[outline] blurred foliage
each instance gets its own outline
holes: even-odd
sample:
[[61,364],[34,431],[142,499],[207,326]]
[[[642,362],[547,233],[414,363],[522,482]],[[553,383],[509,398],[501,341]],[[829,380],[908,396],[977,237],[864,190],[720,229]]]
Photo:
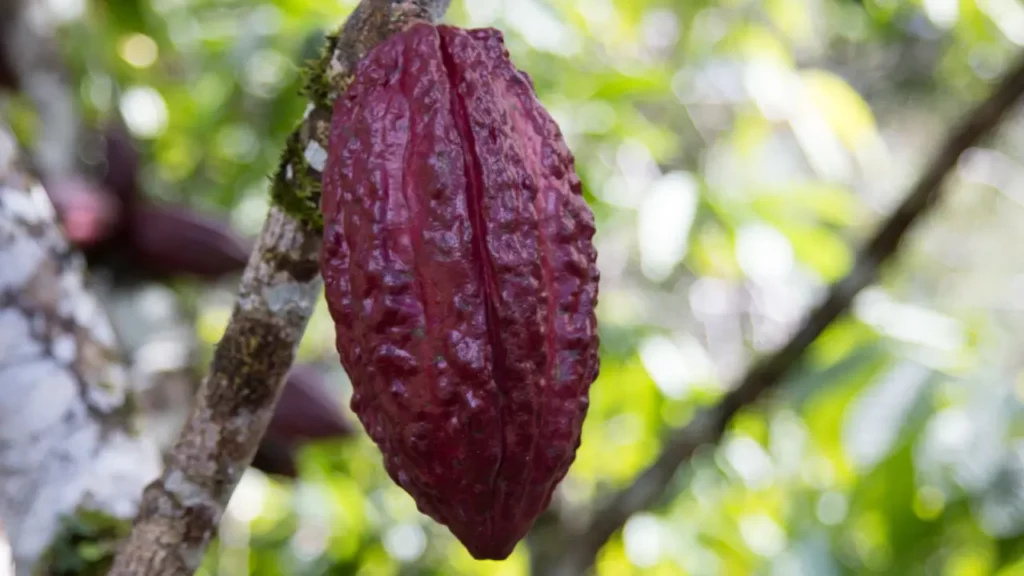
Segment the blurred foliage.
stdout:
[[[566,516],[584,515],[601,493],[623,485],[656,456],[663,428],[685,423],[697,406],[713,402],[755,357],[783,343],[826,284],[848,271],[856,245],[897,200],[953,120],[981,97],[1024,42],[1024,5],[1014,0],[455,0],[449,22],[502,28],[514,61],[534,78],[539,95],[559,121],[573,150],[599,229],[603,363],[579,456],[553,503]],[[1015,222],[1024,218],[1024,129],[1015,117],[989,149],[976,149],[963,159],[948,200],[848,316],[831,327],[769,402],[742,412],[719,447],[703,451],[678,477],[663,507],[635,516],[600,554],[598,574],[779,575],[912,574],[967,576],[1024,574],[1024,381],[1020,362],[1024,331],[1024,234]],[[302,64],[316,54],[325,32],[343,21],[355,2],[298,0],[48,0],[62,20],[61,38],[84,115],[92,123],[119,112],[144,144],[146,193],[229,216],[240,229],[255,235],[267,208],[268,174],[305,105],[299,94]],[[504,563],[477,563],[387,479],[374,446],[362,437],[302,453],[303,481],[291,487],[252,473],[243,480],[202,572],[209,575],[418,574],[525,574],[529,563],[525,543]],[[219,338],[232,302],[221,287],[199,297],[197,334],[210,348]],[[299,351],[303,358],[334,360],[332,326],[322,305]],[[13,103],[6,109],[22,137],[31,139],[31,108]]]

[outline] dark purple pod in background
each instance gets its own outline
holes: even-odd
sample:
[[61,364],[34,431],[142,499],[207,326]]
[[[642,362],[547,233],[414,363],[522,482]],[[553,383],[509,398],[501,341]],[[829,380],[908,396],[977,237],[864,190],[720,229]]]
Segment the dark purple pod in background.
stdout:
[[270,422],[253,461],[252,466],[268,474],[294,478],[298,475],[295,459],[299,448],[303,445],[312,442],[347,437],[353,433],[353,429],[343,413],[337,397],[329,392],[328,385],[320,371],[314,366],[306,364],[296,364],[290,371]]
[[128,239],[133,258],[141,268],[157,277],[188,276],[208,280],[213,280],[244,269],[252,248],[251,243],[232,230],[227,223],[187,208],[169,205],[144,204],[136,206],[129,215]]

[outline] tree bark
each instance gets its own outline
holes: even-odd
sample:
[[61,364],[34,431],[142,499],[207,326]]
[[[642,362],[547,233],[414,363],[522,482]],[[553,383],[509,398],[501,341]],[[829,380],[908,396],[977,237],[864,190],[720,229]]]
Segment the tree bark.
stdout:
[[130,387],[110,321],[86,286],[84,259],[65,242],[44,189],[16,165],[16,143],[4,124],[0,123],[0,518],[6,528],[19,576],[36,573],[49,562],[69,560],[54,558],[55,546],[72,523],[99,522],[114,528],[119,521],[126,529],[137,508],[140,490],[159,473],[161,462],[158,449],[133,431]]
[[110,573],[116,576],[190,575],[197,569],[238,480],[251,461],[270,418],[321,287],[318,265],[321,233],[316,219],[320,174],[326,154],[333,101],[346,87],[355,65],[369,49],[415,20],[437,20],[445,13],[450,0],[363,0],[330,43],[321,62],[312,70],[308,92],[312,101],[302,122],[290,138],[273,184],[274,202],[243,277],[236,306],[188,420],[168,458],[164,474],[146,488],[136,522]]
[[659,503],[679,469],[688,461],[700,446],[718,444],[733,416],[776,387],[783,376],[800,361],[806,351],[828,326],[848,310],[857,294],[876,280],[880,269],[897,251],[910,228],[938,202],[944,189],[943,185],[962,154],[999,126],[1003,119],[1024,93],[1024,61],[1023,57],[1004,77],[993,93],[973,110],[951,131],[905,199],[862,248],[851,271],[832,286],[824,299],[787,343],[776,352],[757,363],[717,405],[697,413],[689,425],[669,431],[665,436],[659,456],[632,484],[609,496],[582,529],[571,529],[563,522],[545,521],[531,540],[535,543],[532,562],[535,574],[547,576],[579,576],[588,572],[602,546],[636,513]]

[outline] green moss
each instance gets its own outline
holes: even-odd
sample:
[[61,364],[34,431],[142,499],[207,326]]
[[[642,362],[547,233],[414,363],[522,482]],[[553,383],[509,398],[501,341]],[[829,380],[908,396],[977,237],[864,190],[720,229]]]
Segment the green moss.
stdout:
[[329,97],[331,90],[327,72],[332,58],[339,41],[340,34],[336,33],[327,36],[319,59],[308,62],[302,71],[303,81],[302,95],[307,98],[318,107],[329,108],[331,104]]
[[289,137],[282,155],[281,162],[272,180],[271,197],[274,203],[280,206],[288,213],[318,232],[323,230],[323,223],[320,207],[321,184],[316,172],[311,169],[305,158],[300,135],[297,131]]
[[[323,224],[319,206],[321,190],[320,176],[318,172],[310,168],[304,156],[305,149],[300,131],[296,131],[289,139],[283,152],[279,166],[272,179],[271,197],[274,203],[280,206],[288,213],[318,232],[322,231]],[[334,106],[330,95],[338,88],[331,85],[329,70],[340,40],[340,32],[327,35],[319,59],[310,61],[302,70],[303,80],[302,95],[318,108],[329,110]]]
[[[272,179],[271,197],[274,203],[281,207],[288,213],[318,232],[322,231],[323,224],[319,206],[321,190],[320,175],[308,165],[304,155],[305,149],[300,130],[293,133],[287,142],[278,168]],[[336,91],[332,86],[328,73],[340,40],[340,31],[327,35],[319,58],[308,62],[302,70],[303,80],[302,95],[309,100],[316,108],[330,110],[333,105],[330,95]]]
[[74,514],[63,519],[61,529],[51,546],[41,559],[36,573],[41,576],[82,576],[103,575],[109,572],[116,553],[118,544],[130,534],[132,520],[117,518],[101,511],[80,507]]

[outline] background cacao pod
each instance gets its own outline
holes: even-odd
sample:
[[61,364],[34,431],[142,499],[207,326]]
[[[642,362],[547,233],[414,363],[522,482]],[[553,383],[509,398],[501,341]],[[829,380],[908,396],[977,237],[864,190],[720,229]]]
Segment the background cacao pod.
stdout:
[[208,215],[187,206],[153,202],[143,194],[139,180],[139,154],[125,128],[117,123],[111,123],[102,130],[105,143],[104,170],[100,178],[71,177],[47,182],[47,189],[70,241],[83,251],[93,271],[103,269],[113,272],[113,279],[121,284],[143,281],[162,281],[179,277],[190,277],[202,281],[214,281],[243,271],[252,248],[252,241],[238,234],[225,219]]
[[321,372],[316,366],[308,364],[295,364],[290,371],[270,422],[252,463],[253,467],[269,474],[291,478],[297,478],[298,474],[296,455],[299,448],[307,443],[348,437],[354,431],[342,412],[339,402],[331,392]]
[[372,50],[357,68],[350,88],[335,102],[329,153],[323,177],[324,246],[320,262],[341,361],[353,381],[352,408],[382,451],[388,474],[415,499],[420,510],[449,528],[476,559],[506,558],[545,508],[575,456],[588,403],[588,389],[599,371],[596,307],[598,287],[593,215],[583,197],[573,158],[557,126],[536,97],[530,79],[511,64],[500,31],[415,24]]
[[211,280],[243,270],[251,250],[251,243],[233,231],[227,223],[219,219],[209,217],[192,209],[170,205],[140,204],[131,212],[128,233],[133,260],[146,271],[158,277],[167,277],[179,275]]

